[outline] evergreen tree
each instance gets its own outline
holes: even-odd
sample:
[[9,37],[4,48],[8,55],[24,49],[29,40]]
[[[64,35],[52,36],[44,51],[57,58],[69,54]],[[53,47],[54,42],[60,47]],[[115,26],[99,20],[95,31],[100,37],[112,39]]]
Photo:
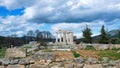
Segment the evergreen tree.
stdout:
[[82,30],[83,34],[84,39],[83,39],[85,43],[92,43],[92,39],[91,34],[92,36],[91,30],[92,29],[88,28],[87,24],[86,27],[83,31]]
[[119,44],[120,44],[120,29],[118,33],[118,38],[116,43]]
[[108,42],[108,40],[106,32],[104,28],[104,24],[101,29],[100,41],[99,42],[103,44],[107,44]]

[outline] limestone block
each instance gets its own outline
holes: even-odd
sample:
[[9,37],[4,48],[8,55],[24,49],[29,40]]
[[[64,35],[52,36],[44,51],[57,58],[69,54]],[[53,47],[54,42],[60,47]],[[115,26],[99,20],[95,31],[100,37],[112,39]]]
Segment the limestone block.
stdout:
[[0,68],[6,68],[4,66],[0,66]]
[[23,65],[8,65],[8,68],[25,68],[25,66]]
[[49,68],[49,66],[37,64],[33,64],[29,66],[31,67],[29,68]]
[[94,65],[89,64],[85,64],[83,68],[103,68],[101,64],[92,64]]

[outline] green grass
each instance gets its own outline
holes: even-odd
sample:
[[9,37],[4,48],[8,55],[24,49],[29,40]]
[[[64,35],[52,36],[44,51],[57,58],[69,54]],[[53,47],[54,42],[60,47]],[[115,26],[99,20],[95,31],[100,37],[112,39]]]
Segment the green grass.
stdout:
[[120,59],[120,53],[115,52],[117,51],[111,50],[104,50],[106,51],[101,51],[97,52],[97,53],[99,57],[100,60],[102,57],[107,57],[114,60]]
[[30,46],[25,46],[22,48],[33,48]]
[[120,51],[120,48],[115,48],[111,50],[117,51]]
[[77,52],[72,50],[71,51],[73,54],[75,58],[80,57],[80,54],[79,53],[75,53]]
[[88,46],[84,49],[87,50],[94,50],[96,49],[92,46]]
[[2,48],[1,50],[0,48],[0,58],[4,58],[6,50],[6,48]]
[[75,58],[80,57],[80,54],[76,53],[74,53],[74,56]]

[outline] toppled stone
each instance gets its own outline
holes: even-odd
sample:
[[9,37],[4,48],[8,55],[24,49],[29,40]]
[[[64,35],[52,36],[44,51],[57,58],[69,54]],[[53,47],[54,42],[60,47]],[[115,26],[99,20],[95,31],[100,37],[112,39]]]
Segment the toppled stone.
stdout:
[[36,60],[37,61],[44,59],[45,60],[49,60],[49,59],[53,61],[53,59],[54,61],[56,57],[54,52],[41,52],[37,53],[33,55],[32,54],[32,59]]
[[108,63],[103,63],[103,65],[102,63],[103,67],[108,67],[109,66]]
[[25,68],[25,66],[23,65],[8,65],[8,68]]
[[31,67],[29,68],[49,68],[49,66],[37,64],[33,64],[29,66]]
[[2,65],[6,65],[10,64],[10,60],[8,58],[4,58],[0,60],[2,63]]
[[31,62],[29,60],[25,59],[21,59],[19,62],[20,65],[27,65]]
[[73,59],[73,62],[78,63],[83,63],[84,61],[85,60],[81,57],[80,57]]
[[89,63],[95,64],[99,62],[98,61],[96,58],[88,58],[86,62]]
[[83,68],[103,68],[101,64],[92,64],[94,65],[89,64],[85,64]]
[[12,57],[26,57],[26,50],[24,50],[17,48],[8,48],[6,51],[5,57],[9,57],[7,58]]
[[79,48],[81,49],[85,49],[87,46],[87,44],[85,44],[81,43],[80,45],[79,43]]
[[76,68],[83,68],[84,64],[76,64]]
[[108,63],[106,62],[110,59],[107,57],[103,57],[102,60],[103,63]]
[[108,65],[113,66],[117,65],[115,64],[117,63],[113,60],[110,60],[108,63]]
[[0,68],[6,68],[4,66],[0,66]]
[[72,64],[65,64],[65,68],[74,68],[74,65]]
[[12,65],[20,63],[19,62],[19,60],[17,59],[15,60],[11,60],[10,63]]

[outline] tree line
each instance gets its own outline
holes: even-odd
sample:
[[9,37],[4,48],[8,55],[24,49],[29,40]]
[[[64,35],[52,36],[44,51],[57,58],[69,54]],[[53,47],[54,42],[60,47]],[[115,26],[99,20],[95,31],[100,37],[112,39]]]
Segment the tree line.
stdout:
[[3,47],[10,47],[11,45],[16,46],[21,46],[21,45],[29,43],[31,41],[35,41],[39,42],[46,41],[44,42],[54,41],[53,36],[51,33],[52,32],[46,31],[41,31],[37,29],[35,31],[31,30],[29,30],[26,34],[21,37],[19,37],[15,34],[9,35],[11,36],[3,37],[5,36],[0,36],[0,48]]
[[[115,38],[109,37],[107,34],[107,30],[106,32],[105,27],[106,26],[102,25],[99,37],[100,38],[94,40],[97,40],[97,43],[106,44],[112,43],[113,44],[120,44],[120,30],[118,33],[118,38],[117,39]],[[86,43],[93,43],[92,33],[90,28],[89,28],[87,24],[86,27],[82,32],[83,33],[83,37],[82,41]]]

